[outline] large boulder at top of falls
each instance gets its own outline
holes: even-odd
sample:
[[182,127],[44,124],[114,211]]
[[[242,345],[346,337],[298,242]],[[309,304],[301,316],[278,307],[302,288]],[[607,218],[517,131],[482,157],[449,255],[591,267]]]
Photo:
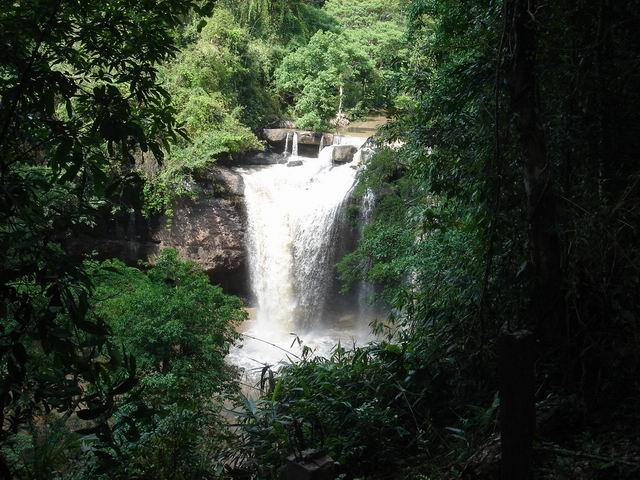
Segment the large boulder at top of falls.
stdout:
[[358,150],[358,148],[352,145],[338,145],[333,147],[332,158],[333,163],[349,163],[353,161],[354,157]]
[[291,133],[292,129],[282,128],[278,128],[274,129],[264,129],[263,132],[265,139],[270,142],[285,142],[288,134]]
[[241,175],[237,172],[228,168],[218,166],[213,168],[206,173],[196,184],[199,184],[203,192],[214,190],[218,196],[235,197],[242,197],[244,194],[244,181]]
[[247,292],[247,275],[245,243],[246,225],[246,216],[244,204],[244,183],[241,175],[227,167],[215,167],[186,187],[190,190],[190,195],[176,199],[172,205],[173,214],[169,217],[162,216],[146,219],[138,211],[114,219],[108,214],[98,221],[97,227],[90,231],[83,232],[66,242],[71,253],[78,253],[96,251],[101,258],[118,258],[133,265],[142,260],[153,263],[162,248],[172,248],[177,250],[181,258],[194,261],[202,267],[214,283],[220,284],[228,292],[242,295]]
[[299,131],[299,130],[295,132],[298,134],[298,143],[304,145],[320,145],[322,137],[325,137],[324,144],[331,144],[333,140],[333,135],[329,134],[325,134],[307,131]]
[[319,145],[324,137],[323,143],[330,146],[333,142],[333,134],[327,133],[320,133],[308,131],[283,128],[278,128],[276,129],[264,129],[263,132],[264,137],[269,143],[273,144],[286,143],[287,136],[296,133],[298,136],[298,144],[303,145]]

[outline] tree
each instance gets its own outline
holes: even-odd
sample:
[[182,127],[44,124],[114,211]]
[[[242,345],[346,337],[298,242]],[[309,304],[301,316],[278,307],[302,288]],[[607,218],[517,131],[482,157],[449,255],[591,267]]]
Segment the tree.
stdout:
[[366,0],[351,1],[339,0],[329,0],[323,9],[335,19],[345,37],[345,44],[352,45],[366,53],[375,66],[375,77],[368,79],[371,85],[362,101],[366,108],[371,109],[390,108],[393,104],[394,98],[399,92],[402,75],[409,51],[405,43],[406,26],[405,5],[398,1]]
[[[0,282],[2,326],[0,333],[1,388],[0,393],[0,444],[7,444],[23,424],[42,412],[54,410],[97,421],[94,433],[108,443],[114,434],[107,420],[115,408],[114,397],[134,387],[135,360],[128,356],[121,356],[109,341],[110,329],[101,319],[87,319],[91,283],[82,265],[65,254],[59,242],[80,223],[90,221],[92,208],[106,193],[117,190],[120,179],[131,177],[135,151],[163,156],[161,147],[184,132],[176,123],[166,90],[159,83],[157,65],[175,56],[174,30],[193,7],[206,16],[212,5],[201,7],[196,1],[140,2],[127,0],[97,1],[32,0],[5,4],[0,14],[0,47],[3,53],[0,69],[0,242],[3,254]],[[0,476],[11,476],[5,458],[0,456]]]
[[231,0],[224,0],[223,5],[233,11],[236,17],[245,28],[249,29],[253,37],[270,39],[278,43],[286,43],[291,40],[295,41],[301,39],[306,41],[319,29],[330,29],[333,25],[332,19],[322,12],[321,8],[325,0],[252,0],[245,2],[239,2]]
[[517,129],[524,171],[524,181],[527,198],[528,226],[528,269],[530,273],[531,294],[530,298],[532,321],[538,333],[548,340],[565,336],[557,334],[565,331],[560,313],[562,309],[561,301],[562,281],[559,237],[557,231],[553,168],[547,153],[546,135],[540,115],[539,92],[536,67],[537,31],[541,20],[531,13],[537,11],[536,2],[526,2],[515,0],[505,2],[505,11],[511,28],[508,33],[511,47],[511,69],[508,77],[511,94],[511,109],[517,121]]
[[187,135],[174,143],[161,168],[146,169],[145,200],[145,214],[167,213],[175,196],[188,194],[184,186],[191,178],[201,173],[221,159],[227,159],[236,154],[251,150],[259,150],[263,147],[254,132],[265,121],[265,117],[277,111],[276,101],[268,92],[262,62],[264,61],[246,29],[239,25],[229,10],[219,6],[203,27],[201,17],[195,18],[186,28],[183,36],[192,39],[182,49],[174,60],[160,69],[163,83],[171,97],[177,121],[183,126]]
[[356,108],[374,75],[373,65],[365,53],[356,46],[349,44],[344,36],[331,32],[318,31],[311,39],[307,45],[300,47],[286,56],[276,72],[276,87],[283,96],[291,101],[294,115],[298,118],[297,125],[301,128],[308,128],[320,130],[327,128],[330,120],[335,117],[342,103],[345,110]]
[[112,329],[116,338],[125,345],[128,351],[135,355],[145,383],[149,386],[145,394],[151,395],[162,404],[178,403],[187,406],[196,407],[230,386],[231,374],[223,359],[236,338],[235,328],[246,316],[241,299],[224,294],[221,288],[210,284],[207,275],[194,263],[179,260],[176,250],[162,250],[151,269],[146,272],[126,266],[117,260],[110,260],[97,265],[92,273],[96,286],[92,302],[92,315],[103,319]]
[[120,449],[123,453],[113,471],[125,478],[141,475],[147,478],[197,478],[210,474],[216,467],[217,457],[226,434],[221,416],[222,402],[236,390],[234,370],[224,362],[229,349],[238,336],[235,329],[247,316],[240,299],[224,294],[221,288],[210,284],[207,275],[195,263],[180,261],[175,250],[162,250],[153,266],[144,272],[113,260],[91,265],[90,269],[96,285],[91,301],[91,315],[103,319],[112,329],[114,336],[137,360],[140,384],[144,388],[138,400],[154,411],[149,419],[130,424],[128,432],[135,428],[140,435],[120,438]]

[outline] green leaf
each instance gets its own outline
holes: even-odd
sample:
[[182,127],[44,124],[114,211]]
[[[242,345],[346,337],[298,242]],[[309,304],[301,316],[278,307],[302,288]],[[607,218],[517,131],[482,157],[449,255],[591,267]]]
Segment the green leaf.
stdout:
[[107,412],[111,408],[105,404],[101,406],[77,411],[76,414],[81,420],[93,420],[97,418]]
[[70,139],[64,139],[62,143],[57,147],[52,159],[52,167],[54,171],[58,171],[62,168],[60,167],[65,164],[69,158],[70,155],[73,148],[73,141]]
[[137,379],[134,377],[130,377],[111,390],[111,395],[115,396],[117,395],[121,395],[129,391],[137,385]]
[[75,323],[80,329],[88,333],[99,336],[106,336],[110,333],[109,329],[106,325],[95,322],[88,321],[84,320],[76,320]]
[[155,157],[158,161],[162,161],[164,159],[164,155],[158,143],[154,142],[149,142],[149,146]]

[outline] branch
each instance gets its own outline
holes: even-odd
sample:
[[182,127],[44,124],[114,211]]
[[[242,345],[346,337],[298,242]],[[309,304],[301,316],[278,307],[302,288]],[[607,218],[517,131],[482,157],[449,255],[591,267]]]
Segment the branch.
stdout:
[[265,340],[243,333],[241,333],[242,336],[267,344],[281,350],[282,351],[293,356],[299,360],[303,359],[299,356],[275,344]]

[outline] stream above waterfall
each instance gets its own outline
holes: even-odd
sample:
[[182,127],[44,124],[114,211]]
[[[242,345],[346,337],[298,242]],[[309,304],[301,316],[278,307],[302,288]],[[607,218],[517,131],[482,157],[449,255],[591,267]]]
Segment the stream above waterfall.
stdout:
[[355,184],[361,149],[367,138],[341,137],[335,142],[359,148],[352,163],[336,164],[332,161],[334,145],[322,148],[317,158],[297,156],[296,135],[286,141],[285,148],[291,151],[288,164],[282,164],[238,169],[244,180],[248,229],[247,246],[251,292],[250,318],[240,330],[244,337],[241,345],[233,349],[229,356],[230,362],[246,369],[261,368],[263,364],[275,365],[286,360],[289,352],[299,356],[304,345],[312,348],[318,354],[326,356],[339,341],[344,344],[363,343],[371,339],[369,325],[373,313],[360,305],[358,292],[349,296],[340,294],[334,265],[351,246],[357,234],[355,227],[347,217],[347,205]]

